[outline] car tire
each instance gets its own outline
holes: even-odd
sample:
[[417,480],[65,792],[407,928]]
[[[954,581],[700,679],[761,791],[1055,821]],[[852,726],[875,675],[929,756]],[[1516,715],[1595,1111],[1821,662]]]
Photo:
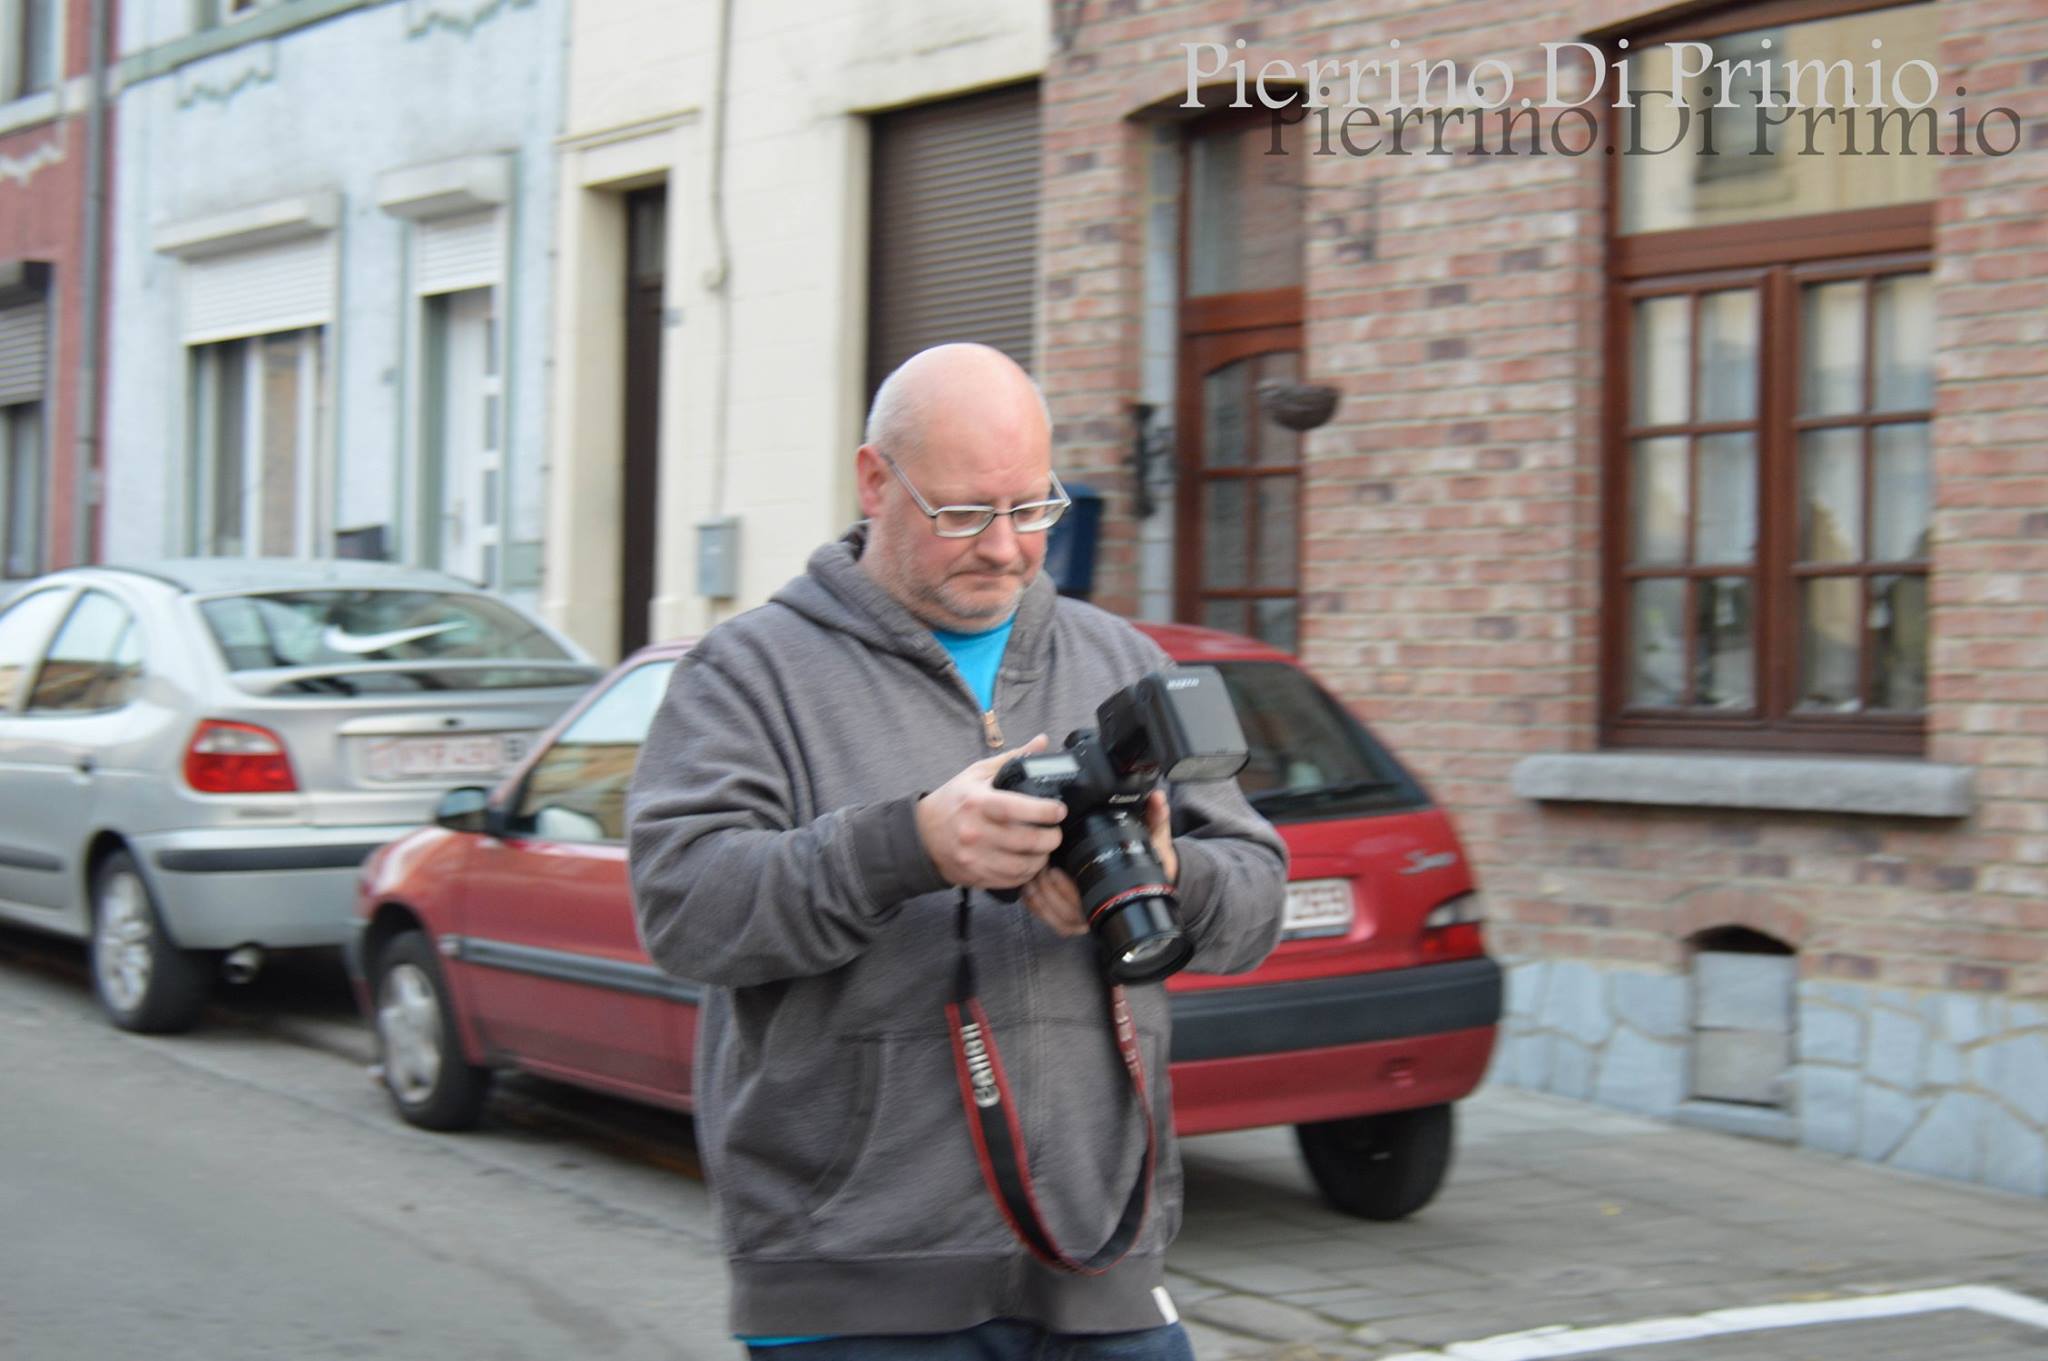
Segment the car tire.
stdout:
[[92,931],[89,948],[91,974],[99,1004],[116,1026],[137,1033],[165,1034],[186,1031],[196,1022],[209,996],[210,955],[179,948],[166,931],[155,898],[131,854],[115,851],[96,868],[92,880]]
[[375,1020],[382,1082],[399,1115],[411,1124],[431,1130],[450,1131],[471,1128],[477,1123],[490,1087],[491,1070],[469,1063],[463,1052],[454,1013],[436,953],[426,936],[415,929],[394,937],[379,954],[374,977]]
[[1443,1184],[1451,1159],[1454,1123],[1450,1104],[1296,1126],[1297,1140],[1312,1178],[1328,1204],[1344,1213],[1375,1221],[1395,1221],[1411,1215],[1430,1202]]

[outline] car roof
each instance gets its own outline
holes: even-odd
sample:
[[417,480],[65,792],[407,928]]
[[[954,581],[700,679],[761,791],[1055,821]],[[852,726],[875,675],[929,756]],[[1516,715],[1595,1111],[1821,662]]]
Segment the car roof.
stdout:
[[80,573],[115,572],[152,578],[190,594],[321,589],[407,589],[479,593],[484,588],[441,572],[378,561],[349,559],[201,558],[140,560],[72,569]]
[[1177,662],[1200,663],[1219,661],[1272,661],[1294,666],[1301,665],[1296,657],[1250,637],[1199,626],[1149,621],[1132,621],[1137,628],[1155,641]]

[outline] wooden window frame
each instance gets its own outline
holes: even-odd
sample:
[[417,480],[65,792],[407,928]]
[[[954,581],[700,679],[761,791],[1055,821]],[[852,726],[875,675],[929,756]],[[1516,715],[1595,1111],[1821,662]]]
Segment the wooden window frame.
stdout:
[[[1175,282],[1177,303],[1176,428],[1180,435],[1176,487],[1174,550],[1174,595],[1176,619],[1201,625],[1204,598],[1295,600],[1296,652],[1301,646],[1307,538],[1302,512],[1306,504],[1307,462],[1268,465],[1258,463],[1259,413],[1254,392],[1247,404],[1247,443],[1244,467],[1212,471],[1204,463],[1200,442],[1186,437],[1204,429],[1204,358],[1216,363],[1236,362],[1288,348],[1305,357],[1306,258],[1302,285],[1192,296],[1189,291],[1192,268],[1193,158],[1197,138],[1271,123],[1270,110],[1219,112],[1190,120],[1183,130],[1180,149]],[[1203,585],[1203,491],[1208,481],[1236,479],[1253,486],[1265,476],[1295,478],[1296,502],[1294,579],[1290,588],[1213,588]],[[1247,506],[1246,580],[1256,573],[1259,529],[1255,504]],[[1306,252],[1306,219],[1301,229]]]
[[[1873,412],[1869,400],[1875,342],[1874,287],[1866,288],[1862,407],[1836,417],[1800,417],[1797,411],[1801,343],[1800,288],[1811,283],[1933,271],[1935,204],[1929,201],[1717,226],[1621,234],[1622,167],[1618,156],[1607,167],[1604,371],[1619,378],[1608,385],[1601,420],[1603,482],[1599,693],[1601,742],[1606,747],[1917,756],[1926,750],[1926,712],[1865,711],[1852,715],[1798,711],[1799,657],[1798,596],[1802,582],[1817,576],[1852,576],[1865,584],[1858,660],[1860,694],[1868,695],[1873,652],[1868,625],[1868,583],[1874,575],[1929,574],[1929,561],[1879,562],[1871,558],[1871,440],[1862,440],[1863,558],[1853,563],[1803,564],[1796,559],[1798,435],[1803,429],[1933,421],[1933,409]],[[1655,433],[1691,436],[1723,429],[1755,430],[1758,471],[1756,549],[1748,565],[1692,563],[1695,512],[1689,493],[1685,564],[1631,569],[1628,563],[1631,463],[1632,340],[1632,305],[1643,297],[1703,294],[1740,286],[1758,289],[1757,409],[1753,420],[1655,427]],[[1691,691],[1696,642],[1692,611],[1694,580],[1746,576],[1753,582],[1754,709],[1735,714],[1695,709],[1628,710],[1630,582],[1643,577],[1686,580],[1684,684]],[[1769,0],[1762,4],[1683,17],[1657,29],[1602,33],[1611,60],[1623,54],[1614,40],[1626,35],[1634,45],[1708,37],[1901,6],[1855,0]],[[1607,137],[1619,137],[1618,115],[1609,109]]]

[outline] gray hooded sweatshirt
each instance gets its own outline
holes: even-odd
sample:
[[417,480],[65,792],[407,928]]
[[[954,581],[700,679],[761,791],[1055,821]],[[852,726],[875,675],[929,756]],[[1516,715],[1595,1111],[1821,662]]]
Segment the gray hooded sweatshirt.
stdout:
[[[915,802],[976,760],[1045,732],[1056,748],[1113,691],[1170,662],[1156,645],[1118,617],[1057,595],[1043,573],[1024,591],[987,714],[930,631],[859,569],[860,530],[812,555],[808,569],[765,605],[718,626],[679,663],[640,758],[629,800],[630,866],[642,939],[668,973],[705,984],[694,1073],[698,1143],[721,1215],[732,1276],[731,1327],[739,1334],[941,1333],[1007,1316],[1074,1333],[1132,1330],[1163,1324],[1162,1257],[1181,1219],[1181,1172],[1171,1137],[1167,998],[1158,984],[1128,989],[1162,1144],[1148,1219],[1127,1258],[1100,1276],[1071,1275],[1039,1264],[1015,1238],[985,1185],[966,1121],[945,1012],[958,959],[957,902],[920,842]],[[971,937],[981,996],[1016,1098],[1040,1210],[1064,1249],[1083,1257],[1107,1239],[1141,1163],[1142,1123],[1115,1045],[1092,942],[1056,935],[1020,906],[975,893]],[[1280,928],[1286,860],[1283,844],[1228,780],[1172,788],[1182,923],[1198,946],[1192,967],[1219,973],[1252,969],[1268,955]]]

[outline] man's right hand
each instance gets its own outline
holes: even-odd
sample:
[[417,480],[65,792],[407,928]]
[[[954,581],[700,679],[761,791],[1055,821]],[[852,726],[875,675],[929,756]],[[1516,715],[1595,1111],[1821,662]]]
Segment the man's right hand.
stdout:
[[1019,749],[979,760],[918,802],[916,814],[917,827],[928,854],[948,883],[962,888],[1013,889],[1036,877],[1060,842],[1059,825],[1066,813],[1061,802],[993,788],[992,780],[1008,760],[1043,750],[1048,740],[1042,733]]

